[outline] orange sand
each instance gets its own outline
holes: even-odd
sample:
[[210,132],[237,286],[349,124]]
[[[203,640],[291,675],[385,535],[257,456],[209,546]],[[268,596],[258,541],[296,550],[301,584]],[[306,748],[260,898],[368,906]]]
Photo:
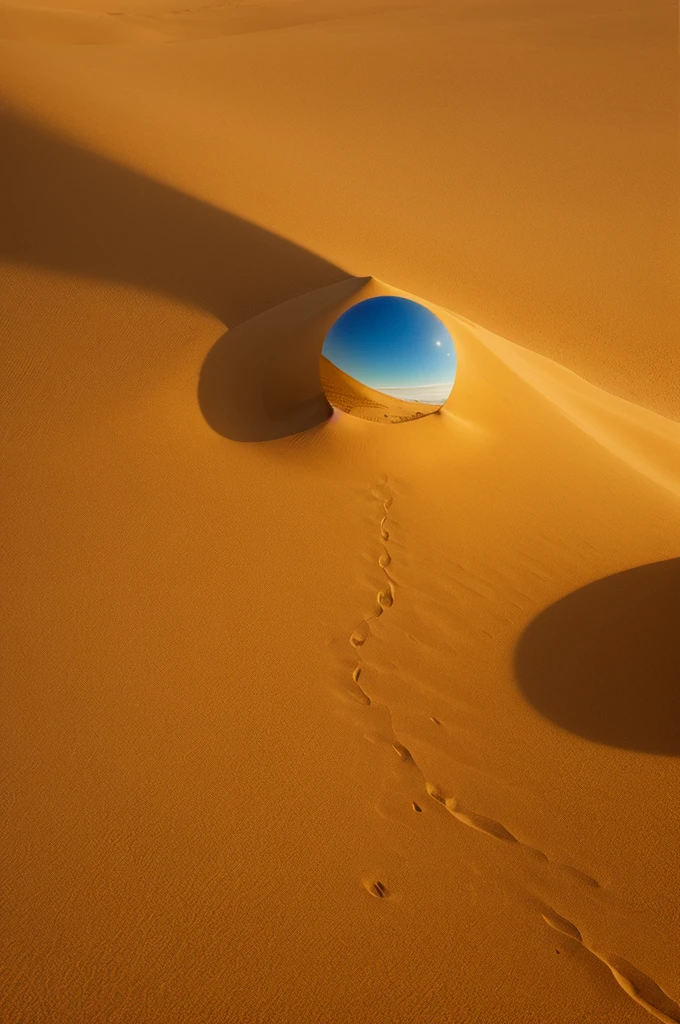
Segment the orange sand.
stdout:
[[343,411],[371,421],[391,424],[406,422],[437,412],[441,406],[431,404],[397,399],[367,386],[344,372],[322,355],[320,362],[320,374],[324,393],[331,405]]
[[[653,0],[466,3],[283,0],[169,11],[161,2],[75,0],[75,6],[11,4],[0,11],[2,376],[3,616],[3,1024],[626,1024],[680,1020],[679,804],[680,398],[677,356],[675,6]],[[329,411],[318,368],[327,327],[354,301],[376,294],[405,294],[427,304],[452,333],[459,355],[456,385],[442,414],[392,428]]]

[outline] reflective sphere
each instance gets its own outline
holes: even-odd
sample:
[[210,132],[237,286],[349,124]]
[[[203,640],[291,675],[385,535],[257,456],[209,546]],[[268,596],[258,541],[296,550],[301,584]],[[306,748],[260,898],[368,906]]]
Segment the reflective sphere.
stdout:
[[324,342],[321,359],[321,377],[324,390],[331,405],[359,417],[382,423],[399,423],[417,419],[438,411],[450,395],[456,375],[456,352],[451,336],[442,322],[422,304],[405,298],[392,296],[379,296],[359,302],[344,312],[332,326]]

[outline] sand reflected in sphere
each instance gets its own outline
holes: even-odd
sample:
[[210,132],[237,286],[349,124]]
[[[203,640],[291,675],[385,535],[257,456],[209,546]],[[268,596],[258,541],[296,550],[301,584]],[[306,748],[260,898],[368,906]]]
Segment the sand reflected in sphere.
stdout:
[[412,300],[395,296],[378,296],[357,303],[344,312],[332,326],[325,340],[321,357],[321,380],[328,400],[336,408],[362,418],[381,423],[400,423],[418,419],[438,411],[449,398],[456,376],[456,352],[450,333],[441,321],[425,306]]

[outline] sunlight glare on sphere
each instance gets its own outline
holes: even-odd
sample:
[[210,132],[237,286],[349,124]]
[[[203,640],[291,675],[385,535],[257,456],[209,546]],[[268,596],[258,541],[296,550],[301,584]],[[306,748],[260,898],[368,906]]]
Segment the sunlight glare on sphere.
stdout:
[[382,423],[400,423],[422,418],[438,411],[448,399],[454,384],[457,364],[455,346],[447,328],[427,307],[413,300],[395,296],[378,296],[355,304],[342,314],[327,333],[321,356],[321,377],[324,390],[331,405],[361,418]]

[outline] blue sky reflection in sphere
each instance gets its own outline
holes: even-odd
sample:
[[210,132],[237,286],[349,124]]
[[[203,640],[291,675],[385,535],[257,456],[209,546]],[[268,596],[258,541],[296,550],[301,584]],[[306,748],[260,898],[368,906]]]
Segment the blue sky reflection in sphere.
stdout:
[[[456,353],[451,336],[442,322],[424,306],[412,300],[395,296],[380,296],[362,301],[347,309],[331,328],[325,340],[322,353],[322,380],[331,403],[365,418],[398,422],[428,414],[440,408],[449,397],[456,376]],[[337,393],[350,389],[358,405]],[[341,375],[333,374],[333,366],[341,371]]]

